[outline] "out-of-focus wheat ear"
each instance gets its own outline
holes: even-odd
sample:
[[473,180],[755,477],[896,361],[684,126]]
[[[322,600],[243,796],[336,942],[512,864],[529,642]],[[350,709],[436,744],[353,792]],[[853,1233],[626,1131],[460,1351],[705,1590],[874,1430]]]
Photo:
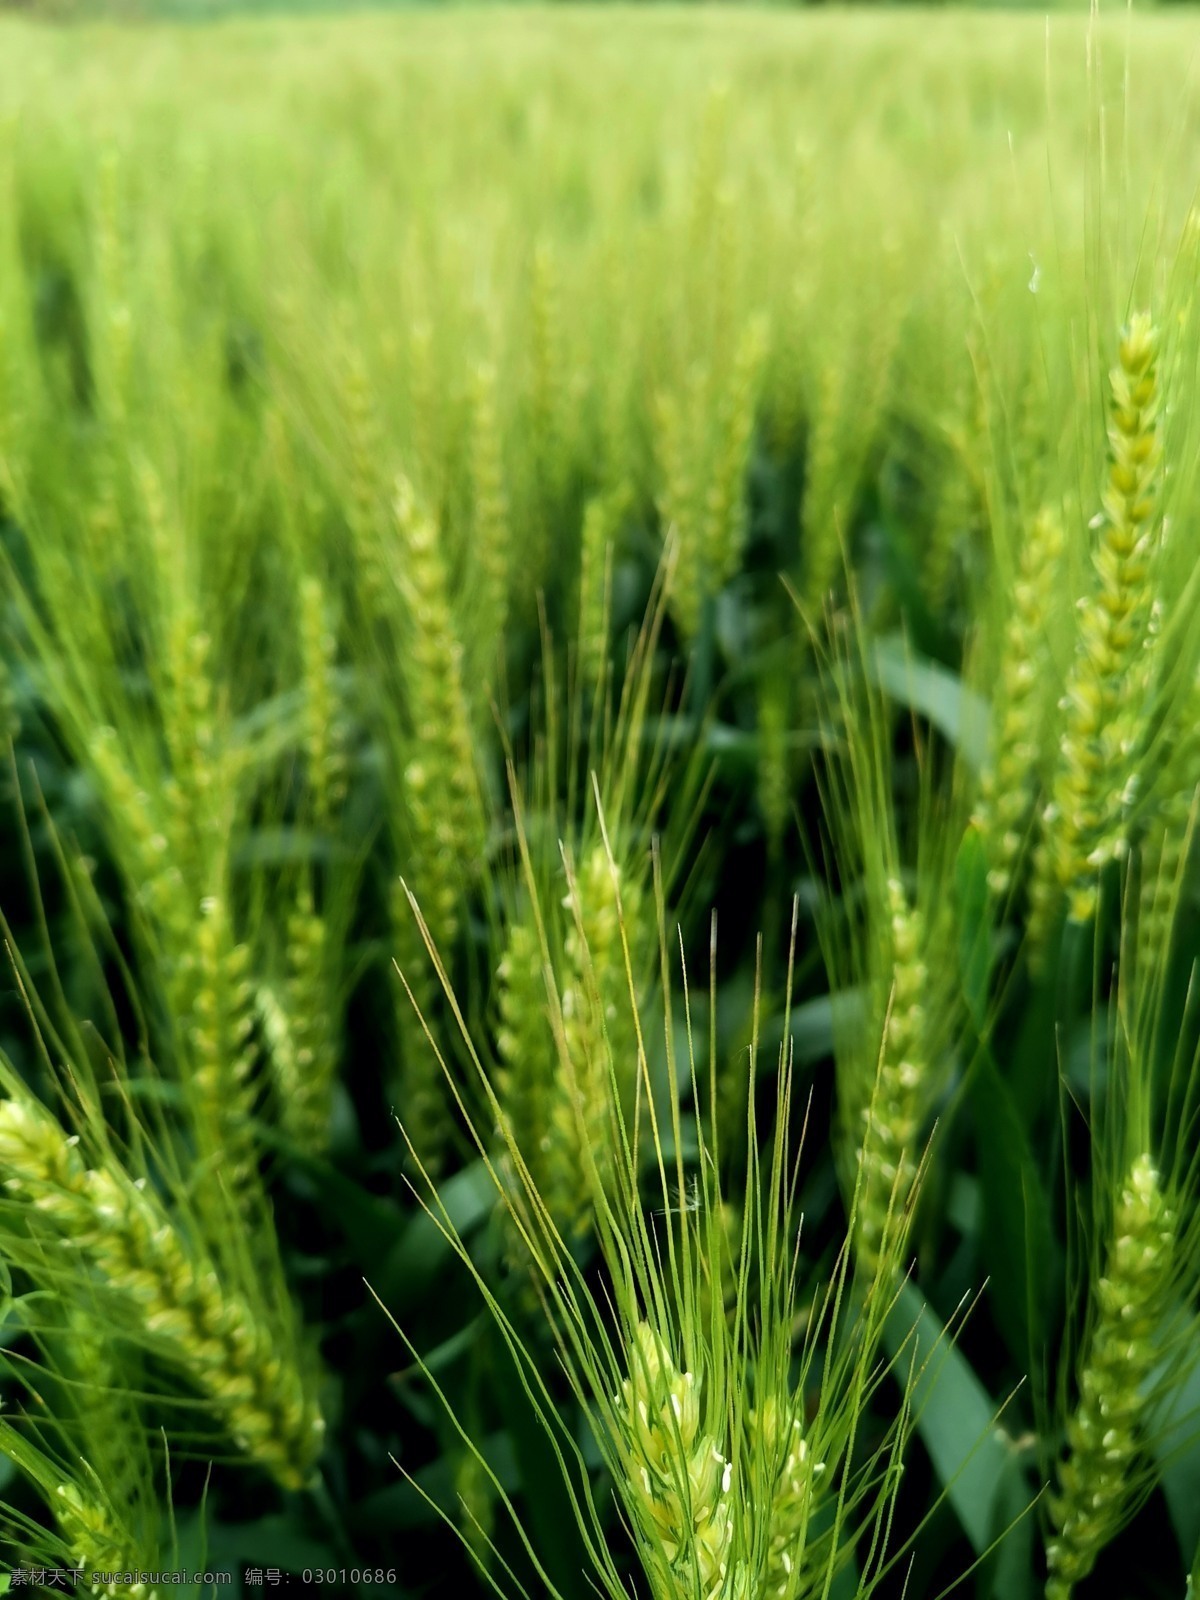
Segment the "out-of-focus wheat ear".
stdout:
[[[551,520],[559,507],[567,479],[567,368],[558,263],[550,244],[544,238],[536,243],[531,262],[529,290],[530,347],[529,404],[536,495],[543,539],[548,542],[552,534]],[[536,554],[544,561],[552,557],[548,544]]]
[[720,395],[715,444],[704,501],[700,543],[707,595],[721,589],[741,567],[747,524],[746,479],[758,410],[762,372],[768,345],[766,320],[758,317],[747,325],[738,343],[724,387]]
[[869,1282],[878,1278],[881,1262],[894,1256],[892,1233],[898,1239],[907,1225],[908,1210],[918,1175],[921,1151],[918,1142],[926,1109],[928,1070],[926,1030],[927,970],[923,916],[909,901],[898,878],[887,882],[887,932],[892,978],[873,1088],[862,1110],[862,1134],[858,1157],[862,1170],[856,1197],[855,1239],[860,1265]]
[[1182,889],[1185,882],[1194,833],[1196,801],[1200,788],[1199,778],[1189,794],[1182,789],[1166,794],[1153,811],[1140,851],[1142,871],[1139,887],[1137,922],[1137,962],[1139,971],[1165,960],[1174,936]]
[[426,316],[414,320],[409,330],[408,349],[409,398],[416,476],[423,500],[434,522],[439,522],[443,514],[447,483],[445,400],[444,384],[434,326]]
[[[88,1573],[130,1573],[139,1570],[126,1530],[113,1521],[109,1507],[99,1499],[89,1497],[77,1482],[58,1484],[52,1509],[60,1532],[77,1567]],[[140,1579],[127,1584],[118,1580],[101,1581],[91,1585],[92,1591],[108,1597],[126,1597],[130,1600],[150,1600],[158,1592]]]
[[[707,336],[714,327],[716,304],[723,284],[728,284],[731,241],[728,236],[728,219],[721,219],[723,197],[729,197],[729,188],[725,176],[728,154],[731,96],[728,82],[708,85],[689,183],[683,290],[680,308],[689,330],[703,330]],[[727,237],[719,238],[722,225]]]
[[221,1180],[228,1193],[244,1200],[252,1212],[257,1204],[257,1152],[253,1121],[257,1089],[255,1071],[257,1065],[249,946],[235,941],[224,901],[215,895],[205,899],[194,935],[193,991],[188,1039],[192,1067],[186,1088],[195,1105],[198,1131],[207,1158],[220,1160]]
[[471,444],[470,467],[472,502],[471,566],[477,595],[477,646],[472,667],[487,684],[493,681],[503,646],[508,615],[511,550],[510,512],[497,403],[497,379],[494,367],[487,363],[475,368],[471,388]]
[[[158,1591],[133,1575],[158,1568],[157,1551],[123,1515],[124,1508],[85,1460],[70,1462],[70,1475],[63,1469],[68,1465],[45,1450],[27,1433],[0,1419],[0,1455],[40,1490],[58,1534],[47,1537],[45,1530],[7,1512],[0,1513],[0,1528],[13,1551],[20,1551],[28,1567],[45,1569],[42,1547],[59,1568],[81,1568],[87,1576],[91,1592],[113,1600],[155,1600]],[[89,1582],[91,1573],[114,1573],[112,1581]],[[131,1575],[128,1584],[115,1575]]]
[[0,499],[14,518],[32,527],[27,504],[29,450],[40,415],[44,379],[36,353],[35,319],[30,315],[32,288],[23,259],[17,190],[16,117],[0,122]]
[[1066,1426],[1066,1450],[1049,1503],[1051,1531],[1047,1544],[1047,1600],[1069,1600],[1077,1585],[1091,1573],[1101,1552],[1122,1526],[1130,1509],[1131,1475],[1141,1449],[1140,1429],[1146,1414],[1145,1390],[1159,1355],[1153,1338],[1172,1282],[1177,1219],[1152,1158],[1144,1153],[1129,1168],[1116,1206],[1103,1271],[1093,1287],[1093,1322],[1078,1370],[1078,1400]]
[[543,1164],[548,1196],[561,1197],[567,1208],[555,1217],[567,1237],[589,1229],[593,1206],[592,1177],[608,1190],[613,1180],[613,1101],[630,1102],[637,1074],[638,1042],[627,979],[622,924],[635,942],[641,915],[641,891],[633,881],[620,882],[620,873],[602,843],[595,844],[577,867],[568,866],[570,923],[566,931],[559,997],[561,1036],[552,1107],[552,1128]]
[[955,579],[964,544],[980,525],[983,498],[975,452],[980,447],[969,426],[970,397],[965,385],[960,385],[951,417],[944,425],[945,443],[934,470],[938,476],[929,532],[921,551],[923,582],[928,604],[937,615],[955,599]]
[[792,778],[793,766],[790,742],[791,682],[786,673],[767,673],[760,678],[758,686],[758,757],[757,770],[759,807],[763,817],[769,856],[772,862],[778,862],[790,817],[793,794]]
[[[403,557],[401,584],[408,622],[404,671],[414,754],[404,773],[406,803],[414,837],[417,880],[423,905],[430,901],[428,883],[438,888],[426,915],[457,895],[458,879],[481,860],[487,832],[473,737],[471,710],[464,681],[464,653],[450,602],[448,577],[437,524],[418,506],[409,483],[398,478],[394,509]],[[431,920],[430,926],[439,942],[446,940],[446,931]],[[456,890],[452,896],[444,888],[452,879]]]
[[506,1136],[521,1152],[552,1216],[563,1226],[572,1206],[571,1194],[555,1194],[552,1188],[553,1162],[547,1163],[547,1153],[554,1136],[554,1100],[560,1088],[554,1039],[550,1023],[541,944],[534,921],[523,917],[508,926],[502,958],[497,969],[499,1023],[496,1040],[500,1065],[495,1078],[496,1093],[506,1130]]
[[1127,814],[1140,780],[1139,746],[1144,734],[1144,705],[1138,691],[1151,620],[1154,560],[1161,534],[1160,485],[1162,471],[1161,400],[1158,376],[1159,334],[1147,313],[1133,315],[1120,340],[1117,363],[1110,372],[1109,467],[1103,491],[1093,590],[1081,600],[1075,653],[1062,706],[1063,730],[1059,758],[1035,856],[1027,937],[1035,954],[1043,945],[1064,899],[1069,920],[1084,923],[1094,915],[1099,871],[1127,850]]
[[337,687],[336,670],[338,645],[323,585],[315,577],[305,577],[300,584],[300,632],[301,664],[305,697],[304,745],[313,819],[319,829],[328,828],[344,802],[347,790],[346,722]]
[[384,554],[384,533],[386,522],[384,484],[380,467],[382,451],[382,433],[362,352],[352,345],[345,351],[341,364],[340,398],[344,429],[346,465],[344,510],[354,556],[361,608],[369,620],[389,619],[393,613],[395,586],[391,568]]
[[293,909],[288,913],[284,979],[279,999],[266,988],[258,989],[256,1003],[274,1079],[281,1126],[302,1149],[314,1153],[322,1152],[328,1139],[340,1056],[339,1026],[331,933],[325,918],[316,910],[310,877],[301,882]]
[[[181,604],[167,629],[163,697],[164,734],[170,761],[169,776],[163,786],[168,829],[176,864],[190,895],[197,898],[213,886],[217,865],[225,858],[232,779],[230,760],[219,735],[217,690],[212,671],[212,637],[199,624],[191,605]],[[187,916],[195,915],[194,898],[187,907]]]
[[301,1488],[311,1480],[322,1445],[325,1426],[315,1392],[314,1375],[297,1370],[275,1327],[260,1319],[245,1299],[226,1292],[210,1260],[187,1242],[149,1184],[134,1181],[115,1161],[88,1167],[75,1137],[69,1137],[56,1120],[29,1098],[0,1098],[0,1180],[85,1268],[96,1272],[101,1290],[115,1298],[146,1345],[183,1375],[208,1399],[242,1452],[286,1488]]
[[[28,1299],[39,1361],[22,1360],[4,1372],[23,1393],[19,1406],[11,1389],[6,1395],[6,1411],[19,1420],[20,1432],[0,1423],[0,1452],[39,1490],[50,1511],[66,1551],[56,1552],[58,1565],[82,1566],[87,1574],[105,1572],[114,1577],[92,1583],[92,1593],[153,1600],[156,1591],[136,1575],[162,1569],[160,1487],[152,1448],[130,1379],[126,1345],[115,1334],[84,1285],[75,1297],[52,1307],[37,1289]],[[25,1564],[42,1565],[27,1550]]]
[[223,737],[219,703],[210,668],[212,643],[187,602],[180,602],[165,631],[162,694],[164,739],[170,763],[158,795],[150,796],[134,778],[112,731],[104,730],[92,740],[92,756],[153,946],[157,953],[181,1052],[180,1070],[205,1162],[225,1154],[224,1176],[232,1192],[247,1195],[254,1189],[258,1163],[252,1129],[255,1053],[248,978],[249,952],[236,936],[224,890],[229,827],[236,798],[235,764]]
[[[485,855],[487,828],[464,674],[464,652],[450,602],[447,570],[436,523],[418,504],[409,482],[398,478],[394,511],[403,560],[401,584],[408,625],[403,668],[411,730],[411,755],[403,771],[405,870],[415,886],[431,936],[448,958],[459,932],[464,896]],[[404,1124],[431,1170],[437,1170],[450,1125],[439,1066],[431,1057],[407,996],[397,993],[398,1017],[404,1052]],[[437,1007],[437,990],[403,888],[397,882],[392,893],[392,931],[397,959],[413,989],[420,1015],[430,1019]]]
[[54,1344],[53,1369],[70,1383],[72,1413],[63,1416],[68,1436],[75,1438],[90,1467],[105,1485],[106,1494],[122,1522],[133,1523],[150,1508],[146,1503],[155,1493],[152,1464],[139,1402],[129,1375],[137,1369],[85,1295],[65,1307],[65,1325]]
[[703,600],[702,548],[699,533],[700,522],[699,503],[700,493],[688,416],[679,396],[665,392],[657,397],[655,443],[659,479],[658,506],[662,529],[675,540],[676,551],[667,598],[673,618],[685,639],[690,640],[698,632]]
[[126,254],[121,228],[121,161],[116,149],[110,147],[101,153],[93,228],[96,270],[91,280],[96,292],[89,325],[92,336],[91,357],[99,404],[110,440],[115,444],[121,437],[129,410],[133,343]]
[[628,490],[621,489],[609,494],[592,496],[585,507],[581,537],[579,596],[578,660],[581,681],[595,693],[602,690],[609,673],[613,566],[616,536],[622,513],[628,499]]
[[142,910],[166,928],[174,921],[173,933],[181,933],[191,918],[183,915],[182,880],[159,814],[151,795],[139,784],[122,755],[116,730],[106,726],[97,729],[89,742],[89,757],[102,799],[112,821],[114,846]]
[[1140,851],[1142,866],[1138,910],[1139,969],[1165,956],[1171,938],[1191,852],[1197,798],[1200,793],[1200,669],[1191,666],[1179,692],[1168,701],[1165,727],[1169,741],[1150,776],[1144,800],[1144,834]]
[[[390,929],[393,957],[402,979],[396,1012],[401,1053],[399,1116],[408,1142],[431,1179],[440,1176],[453,1129],[452,1109],[441,1060],[430,1047],[425,1030],[436,1025],[440,1004],[439,985],[419,928],[414,919],[405,885],[399,880],[392,888]],[[430,907],[438,922],[429,921],[430,936],[435,925],[440,926],[443,941],[457,937],[457,902],[452,898]]]
[[800,510],[800,522],[802,579],[800,594],[804,609],[812,616],[820,616],[830,590],[834,588],[842,568],[845,506],[839,488],[842,478],[842,431],[846,424],[844,415],[846,380],[841,361],[830,356],[821,367],[809,409],[804,481]]
[[972,820],[983,841],[989,865],[988,885],[997,897],[1008,894],[1033,818],[1039,787],[1047,705],[1046,688],[1050,663],[1046,632],[1047,614],[1055,603],[1055,585],[1064,545],[1061,521],[1055,512],[1043,509],[1030,524],[1021,552],[1003,644],[998,682],[993,697],[989,754],[980,778],[980,792]]

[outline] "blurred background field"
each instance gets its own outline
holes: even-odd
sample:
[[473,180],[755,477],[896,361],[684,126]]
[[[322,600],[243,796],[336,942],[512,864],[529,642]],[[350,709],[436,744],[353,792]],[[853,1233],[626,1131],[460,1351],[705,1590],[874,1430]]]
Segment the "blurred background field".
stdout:
[[[297,16],[315,12],[324,13],[423,9],[421,0],[4,0],[9,9],[27,11],[51,21],[85,21],[99,17],[138,22],[161,20],[206,21],[241,13],[279,14]],[[1082,0],[1062,0],[1052,8],[1016,4],[1000,5],[997,0],[977,0],[983,9],[1052,11],[1088,10]],[[1178,0],[1158,0],[1161,4],[1174,5]]]

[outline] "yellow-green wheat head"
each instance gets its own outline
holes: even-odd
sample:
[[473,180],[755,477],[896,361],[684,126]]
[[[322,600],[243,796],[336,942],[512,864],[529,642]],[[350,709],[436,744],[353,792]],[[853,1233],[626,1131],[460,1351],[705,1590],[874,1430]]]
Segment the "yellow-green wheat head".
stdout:
[[[815,1596],[847,1560],[855,1536],[874,1528],[877,1542],[859,1591],[869,1594],[887,1566],[885,1530],[907,1429],[904,1413],[861,1457],[855,1446],[857,1429],[890,1367],[880,1343],[897,1273],[898,1240],[886,1235],[872,1264],[846,1244],[821,1280],[803,1259],[791,1148],[793,1070],[786,1046],[778,1061],[770,1120],[759,1124],[749,1096],[745,1182],[725,1196],[714,1127],[702,1112],[702,1085],[716,1073],[715,1055],[705,1062],[673,1007],[641,1011],[633,990],[623,1000],[633,1011],[637,1069],[631,1104],[622,1106],[610,1073],[605,1165],[593,1150],[581,1149],[604,1286],[583,1271],[572,1238],[540,1180],[540,1152],[524,1149],[481,1060],[475,1065],[490,1112],[475,1125],[474,1137],[524,1249],[564,1370],[610,1475],[645,1583],[654,1596]],[[477,1268],[434,1187],[424,1190],[429,1211],[470,1272],[522,1369],[544,1427],[573,1454],[539,1388],[533,1360],[505,1303]],[[612,1596],[627,1594],[586,1485],[571,1490],[594,1567],[591,1580]],[[661,965],[690,1011],[688,978],[669,949],[659,882],[656,888]],[[666,1071],[665,1096],[651,1082],[652,1061]],[[561,1014],[550,963],[544,987]],[[504,1140],[501,1159],[492,1156],[492,1126]],[[686,1130],[699,1146],[685,1161]],[[851,1274],[857,1274],[861,1293],[847,1295]],[[752,1050],[751,1077],[762,1071]],[[712,1292],[728,1279],[729,1295]]]

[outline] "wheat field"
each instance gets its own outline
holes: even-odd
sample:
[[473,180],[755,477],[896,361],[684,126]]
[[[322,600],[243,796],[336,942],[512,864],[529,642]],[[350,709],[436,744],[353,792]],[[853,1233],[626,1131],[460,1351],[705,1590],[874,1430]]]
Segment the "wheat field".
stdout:
[[1192,827],[1200,784],[1199,25],[1188,9],[1079,14],[610,5],[177,18],[0,14],[0,910],[0,1534],[7,1587],[137,1597],[258,1592],[692,1600],[1184,1599],[1200,1576],[1200,1019],[1192,983],[1200,921]]

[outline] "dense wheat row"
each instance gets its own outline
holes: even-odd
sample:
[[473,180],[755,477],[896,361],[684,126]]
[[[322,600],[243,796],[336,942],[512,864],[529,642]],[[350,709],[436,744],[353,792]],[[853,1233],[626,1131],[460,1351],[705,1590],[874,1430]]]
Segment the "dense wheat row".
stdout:
[[653,1595],[654,1600],[800,1600],[800,1596],[1081,1594],[1103,1555],[1118,1592],[1135,1517],[1157,1530],[1152,1592],[1179,1593],[1200,1544],[1194,863],[1188,846],[1199,779],[1197,133],[1190,19],[1101,21],[609,10],[124,30],[0,27],[0,717],[11,748],[0,881],[10,978],[0,991],[4,1526],[11,1564],[80,1568],[94,1593],[150,1595],[164,1569],[226,1565],[333,1571],[338,1592],[456,1593]]

